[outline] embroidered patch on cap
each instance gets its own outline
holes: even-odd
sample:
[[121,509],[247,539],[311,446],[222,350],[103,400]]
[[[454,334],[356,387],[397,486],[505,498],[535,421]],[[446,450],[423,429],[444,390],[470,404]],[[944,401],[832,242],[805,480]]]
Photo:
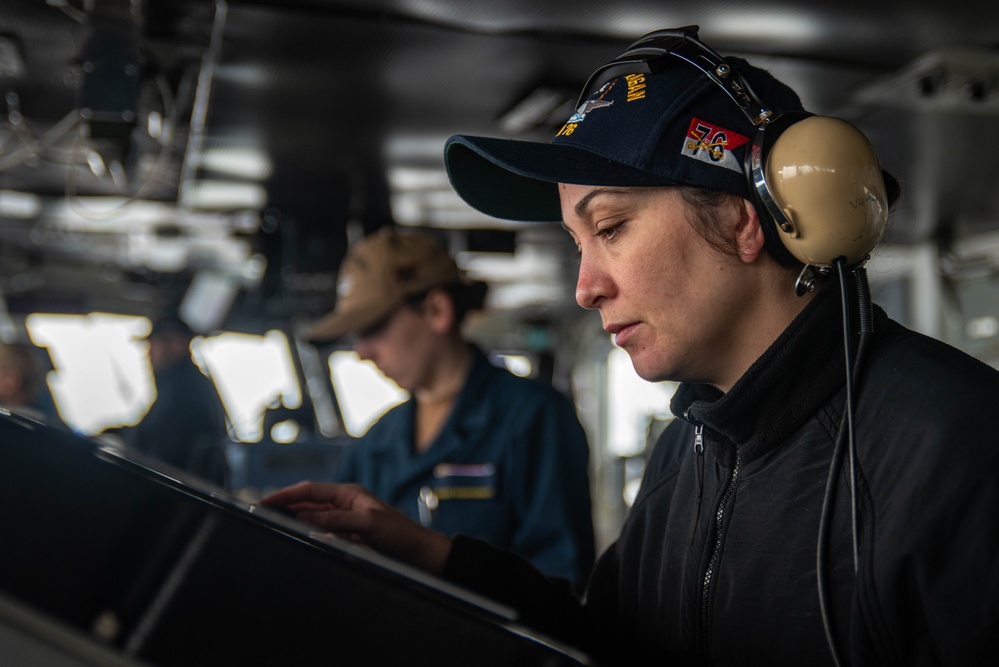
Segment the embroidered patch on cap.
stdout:
[[570,135],[574,132],[578,125],[584,121],[588,113],[597,109],[609,107],[613,106],[613,101],[603,99],[613,88],[617,81],[616,79],[604,85],[592,98],[581,104],[566,122],[555,136],[557,137]]
[[733,151],[747,143],[749,139],[742,135],[697,118],[693,118],[683,143],[682,154],[688,157],[710,164],[723,167],[738,172],[742,172],[741,162],[734,156]]

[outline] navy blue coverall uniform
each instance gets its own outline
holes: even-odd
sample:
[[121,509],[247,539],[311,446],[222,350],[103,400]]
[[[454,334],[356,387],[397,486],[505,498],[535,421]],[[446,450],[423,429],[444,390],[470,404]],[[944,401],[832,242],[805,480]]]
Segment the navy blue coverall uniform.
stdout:
[[425,452],[414,452],[415,401],[411,399],[389,411],[357,442],[346,449],[338,481],[357,483],[410,517],[446,535],[464,534],[520,554],[546,575],[567,579],[578,586],[587,580],[595,556],[588,469],[589,452],[586,437],[570,401],[548,384],[516,376],[491,364],[481,351],[474,347],[470,373],[440,434]]

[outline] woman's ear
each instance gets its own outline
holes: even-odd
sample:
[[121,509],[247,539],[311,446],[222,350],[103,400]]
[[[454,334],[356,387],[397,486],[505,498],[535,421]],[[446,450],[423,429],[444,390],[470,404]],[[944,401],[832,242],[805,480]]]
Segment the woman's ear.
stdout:
[[761,226],[762,222],[755,207],[750,201],[740,197],[736,199],[739,218],[735,227],[735,247],[738,256],[741,261],[748,264],[755,262],[763,251],[764,247],[764,234]]
[[446,290],[439,288],[434,288],[427,295],[423,303],[424,313],[432,330],[440,336],[450,332],[455,323],[456,311],[452,297]]

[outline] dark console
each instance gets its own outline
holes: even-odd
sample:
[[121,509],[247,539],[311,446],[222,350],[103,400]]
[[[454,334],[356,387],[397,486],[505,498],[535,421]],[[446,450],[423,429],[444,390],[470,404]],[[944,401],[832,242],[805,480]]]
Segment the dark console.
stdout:
[[587,656],[550,641],[518,623],[513,611],[351,544],[316,535],[292,518],[250,505],[210,485],[131,454],[17,417],[0,415],[0,597],[130,662],[151,665],[262,665],[317,660],[315,664],[348,665],[432,664],[437,665],[589,665]]

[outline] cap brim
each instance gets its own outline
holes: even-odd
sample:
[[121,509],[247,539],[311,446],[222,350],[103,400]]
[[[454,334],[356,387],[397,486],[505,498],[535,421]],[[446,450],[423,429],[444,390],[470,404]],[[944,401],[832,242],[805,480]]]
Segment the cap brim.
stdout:
[[676,185],[676,181],[628,166],[575,146],[462,135],[454,135],[445,144],[445,162],[452,185],[461,198],[476,209],[491,216],[507,220],[553,222],[562,221],[557,183],[630,187]]
[[306,329],[305,334],[306,339],[313,342],[326,343],[334,342],[355,331],[366,329],[391,313],[397,304],[386,302],[372,307],[344,312],[339,312],[335,310],[318,320]]

